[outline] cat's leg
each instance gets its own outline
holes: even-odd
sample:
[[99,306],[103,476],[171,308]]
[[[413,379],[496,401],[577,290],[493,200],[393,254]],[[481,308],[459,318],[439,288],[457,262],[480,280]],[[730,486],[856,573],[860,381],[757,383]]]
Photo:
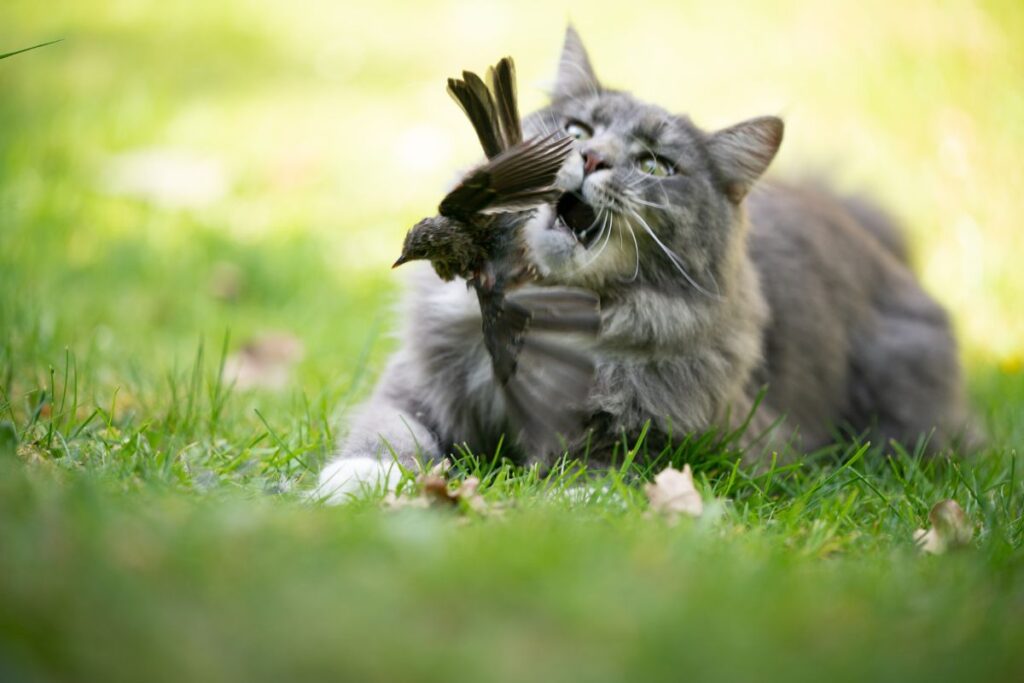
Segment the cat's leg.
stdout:
[[321,471],[317,488],[312,493],[314,498],[339,504],[370,491],[394,490],[401,478],[402,468],[415,468],[420,463],[438,460],[441,456],[438,438],[427,424],[427,417],[418,405],[415,381],[404,369],[400,359],[396,358],[382,377],[371,399],[352,414],[347,435],[342,440],[338,453]]
[[343,502],[352,496],[375,490],[394,490],[401,478],[401,468],[411,469],[417,466],[417,460],[424,462],[439,459],[440,453],[436,438],[413,414],[389,402],[372,401],[360,408],[353,418],[349,434],[345,439],[338,455],[322,468],[315,496],[332,502]]

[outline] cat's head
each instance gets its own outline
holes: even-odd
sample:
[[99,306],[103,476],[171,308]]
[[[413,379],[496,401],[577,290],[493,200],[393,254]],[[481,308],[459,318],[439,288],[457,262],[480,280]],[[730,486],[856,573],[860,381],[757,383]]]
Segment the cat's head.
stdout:
[[576,152],[561,173],[558,182],[566,191],[554,218],[546,211],[526,229],[527,239],[533,258],[550,280],[603,290],[621,283],[644,281],[715,296],[719,295],[719,271],[732,243],[742,238],[741,202],[774,158],[783,137],[783,121],[774,117],[756,118],[711,134],[701,131],[685,116],[676,115],[622,92],[600,86],[578,34],[568,27],[550,105],[528,117],[524,123],[528,133],[541,134],[561,129],[577,139]]

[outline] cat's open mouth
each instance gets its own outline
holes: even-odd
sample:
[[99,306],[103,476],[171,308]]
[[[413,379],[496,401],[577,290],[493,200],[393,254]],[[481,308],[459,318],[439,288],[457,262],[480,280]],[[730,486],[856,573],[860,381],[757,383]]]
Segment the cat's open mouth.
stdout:
[[600,230],[599,222],[592,207],[573,193],[567,191],[559,200],[556,208],[557,214],[556,225],[567,228],[585,247],[589,247],[597,237]]

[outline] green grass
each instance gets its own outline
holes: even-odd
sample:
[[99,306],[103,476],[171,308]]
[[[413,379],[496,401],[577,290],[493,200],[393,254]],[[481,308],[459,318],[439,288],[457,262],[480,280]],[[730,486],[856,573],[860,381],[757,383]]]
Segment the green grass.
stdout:
[[[0,54],[60,37],[64,42],[0,61],[0,680],[768,680],[1019,680],[1024,669],[1024,393],[1020,197],[1024,189],[1024,94],[1015,84],[1024,66],[1024,13],[1017,3],[821,3],[595,5],[386,3],[363,7],[313,1],[302,7],[256,0],[214,3],[76,2],[41,4],[25,0],[0,7]],[[784,113],[789,127],[778,172],[790,175],[823,168],[841,187],[869,190],[905,220],[926,285],[952,309],[963,344],[972,404],[992,441],[977,457],[927,460],[889,445],[844,445],[788,467],[757,472],[736,466],[736,452],[701,438],[602,473],[568,465],[548,477],[468,456],[456,459],[454,477],[478,476],[492,513],[383,508],[375,498],[343,508],[313,506],[305,498],[349,408],[365,396],[389,350],[395,284],[388,271],[406,227],[431,207],[456,165],[472,160],[474,141],[443,92],[443,77],[511,53],[518,59],[527,109],[541,100],[529,85],[548,76],[567,14],[578,24],[601,75],[716,126],[761,113]],[[155,148],[213,158],[223,171],[224,194],[196,205],[173,205],[112,189],[109,179],[124,153]],[[307,351],[284,391],[238,391],[217,380],[223,356],[265,330],[287,330]],[[672,526],[648,513],[641,483],[665,463],[691,462],[712,512]],[[910,539],[936,501],[956,498],[977,530],[970,547],[937,558],[919,553]],[[596,491],[589,498],[563,492],[584,484]],[[228,296],[219,283],[226,272],[235,280]]]

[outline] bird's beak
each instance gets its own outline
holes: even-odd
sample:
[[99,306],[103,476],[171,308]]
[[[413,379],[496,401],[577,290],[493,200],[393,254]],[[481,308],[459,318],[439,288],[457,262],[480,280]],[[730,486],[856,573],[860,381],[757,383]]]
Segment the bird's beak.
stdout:
[[407,262],[408,260],[404,254],[396,260],[392,266],[392,269],[396,268],[401,265]]

